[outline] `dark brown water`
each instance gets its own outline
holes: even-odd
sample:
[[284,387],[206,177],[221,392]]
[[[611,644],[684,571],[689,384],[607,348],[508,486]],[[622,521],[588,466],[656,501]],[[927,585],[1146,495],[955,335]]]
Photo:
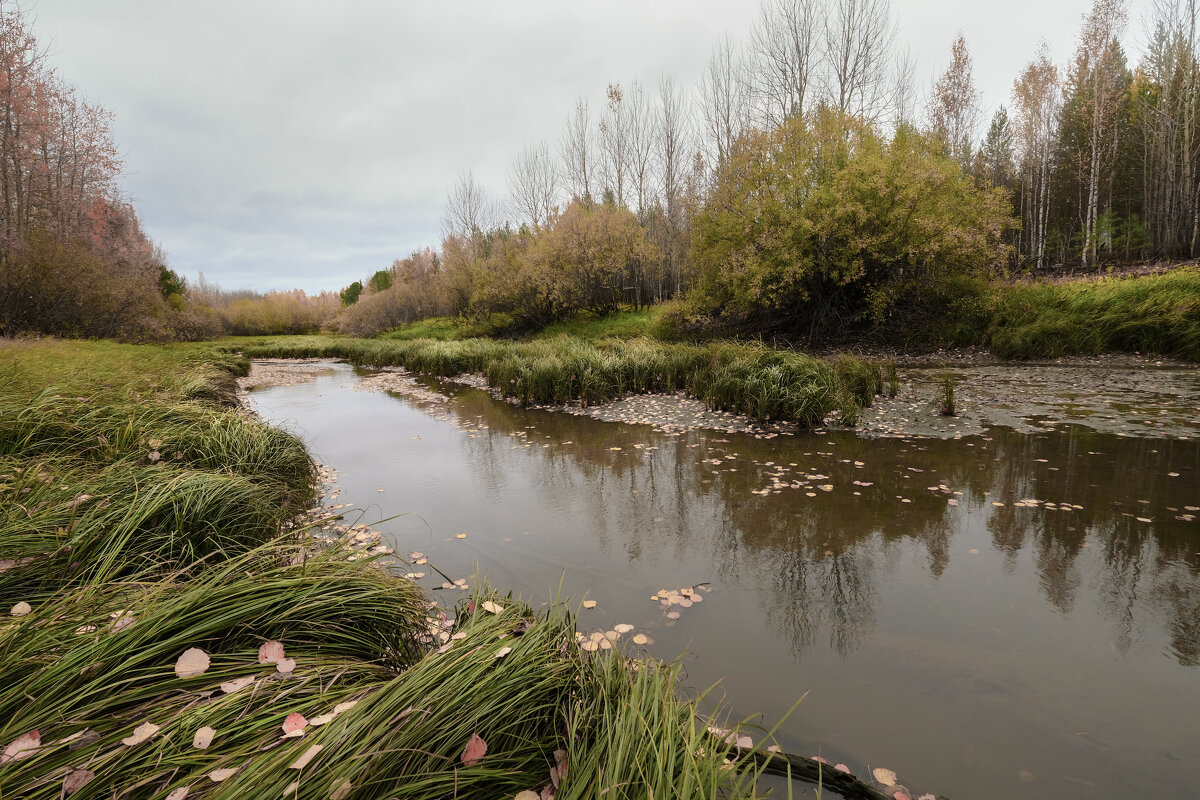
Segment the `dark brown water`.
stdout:
[[[874,767],[892,768],[915,795],[928,790],[954,798],[1193,798],[1200,795],[1200,518],[1200,442],[1113,436],[1074,426],[1030,435],[999,427],[956,440],[859,439],[851,432],[771,438],[697,431],[668,435],[649,428],[513,407],[476,390],[447,388],[448,404],[352,389],[361,374],[336,364],[314,382],[255,392],[259,413],[301,432],[320,461],[338,469],[342,501],[365,510],[362,523],[404,514],[381,525],[399,552],[422,551],[446,574],[509,588],[536,603],[559,597],[599,601],[578,619],[585,632],[629,622],[655,638],[649,650],[661,658],[684,657],[689,685],[702,690],[714,682],[739,717],[760,711],[769,727],[806,691],[808,695],[777,736],[786,750],[843,761],[863,777]],[[705,599],[669,621],[651,594],[705,583]]]

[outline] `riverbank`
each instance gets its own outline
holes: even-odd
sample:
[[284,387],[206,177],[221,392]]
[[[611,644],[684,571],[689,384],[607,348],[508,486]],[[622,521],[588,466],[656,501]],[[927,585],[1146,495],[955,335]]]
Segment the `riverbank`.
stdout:
[[314,500],[314,467],[299,439],[235,410],[231,388],[248,364],[216,347],[145,347],[75,342],[0,343],[0,579],[0,605],[7,620],[0,628],[0,792],[30,798],[106,796],[119,789],[140,797],[380,797],[399,790],[407,797],[498,797],[529,791],[564,797],[752,795],[755,771],[736,741],[711,738],[697,703],[678,694],[678,666],[580,648],[571,611],[559,604],[538,612],[519,600],[479,587],[445,607],[429,601],[412,581],[371,566],[379,557],[341,540],[321,546],[298,522]]
[[247,342],[242,351],[250,358],[340,358],[359,365],[378,367],[398,366],[433,377],[452,377],[466,373],[482,374],[490,388],[522,404],[562,405],[575,400],[587,407],[632,395],[685,393],[713,409],[743,415],[755,421],[786,421],[809,427],[825,421],[833,412],[847,424],[853,424],[883,386],[880,366],[851,356],[839,356],[827,361],[796,353],[752,345],[721,343],[702,346],[668,343],[647,339],[588,341],[575,336],[560,335],[551,339],[523,342],[490,339],[440,340],[359,339],[321,336],[284,337]]
[[591,341],[609,338],[650,338],[668,342],[706,342],[721,338],[766,342],[779,347],[793,347],[810,353],[849,352],[898,360],[944,358],[946,354],[974,353],[976,359],[1031,361],[1122,353],[1200,361],[1200,267],[1191,264],[1150,270],[1011,281],[962,280],[943,285],[919,306],[898,311],[896,318],[870,328],[821,333],[788,327],[786,314],[747,315],[737,319],[702,313],[683,301],[602,316],[582,313],[537,331],[521,329],[513,319],[501,314],[479,320],[434,317],[380,333],[378,338],[404,340],[423,338],[454,340],[478,337],[545,339],[564,334]]

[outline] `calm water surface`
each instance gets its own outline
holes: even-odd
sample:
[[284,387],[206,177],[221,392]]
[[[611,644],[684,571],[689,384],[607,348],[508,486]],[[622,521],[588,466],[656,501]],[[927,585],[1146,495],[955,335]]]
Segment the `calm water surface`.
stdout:
[[[1031,436],[1000,427],[957,440],[859,439],[848,431],[773,438],[699,431],[666,434],[650,428],[514,407],[476,390],[439,385],[451,400],[435,403],[353,388],[363,373],[338,363],[310,383],[255,392],[259,413],[302,434],[319,460],[339,470],[340,501],[364,510],[363,523],[404,514],[380,525],[400,553],[421,550],[445,573],[512,589],[535,605],[559,597],[597,599],[598,608],[579,612],[584,631],[630,622],[653,637],[652,653],[668,660],[684,654],[688,684],[700,690],[715,683],[738,717],[760,711],[769,727],[806,691],[808,695],[777,736],[786,750],[845,762],[861,777],[878,765],[894,769],[907,787],[953,798],[1194,798],[1200,795],[1200,520],[1186,519],[1200,503],[1200,442],[1105,435],[1075,425]],[[652,593],[705,583],[712,590],[677,620],[668,620]],[[443,579],[422,579],[431,591]]]

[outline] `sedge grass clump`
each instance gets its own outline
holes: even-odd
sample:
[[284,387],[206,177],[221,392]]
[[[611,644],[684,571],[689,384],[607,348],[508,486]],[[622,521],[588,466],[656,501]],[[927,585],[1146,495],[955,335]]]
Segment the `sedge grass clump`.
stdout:
[[891,359],[887,359],[882,366],[887,393],[889,398],[894,398],[898,395],[899,389],[899,382],[896,362]]
[[943,416],[956,416],[956,400],[955,396],[956,380],[954,376],[947,373],[942,376],[939,380],[938,387],[937,404],[940,412]]

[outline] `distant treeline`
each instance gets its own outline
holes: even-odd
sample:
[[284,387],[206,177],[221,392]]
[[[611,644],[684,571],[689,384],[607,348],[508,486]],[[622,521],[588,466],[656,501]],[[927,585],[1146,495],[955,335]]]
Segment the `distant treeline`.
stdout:
[[1043,45],[1013,83],[1010,108],[997,108],[985,132],[967,44],[960,35],[951,46],[949,65],[928,90],[923,110],[916,110],[913,64],[898,47],[888,0],[765,0],[748,42],[718,42],[698,88],[688,93],[667,75],[651,94],[638,83],[608,86],[607,102],[597,115],[582,98],[569,115],[556,147],[544,141],[526,146],[511,165],[507,201],[493,201],[468,170],[450,190],[440,251],[418,252],[342,292],[347,308],[333,324],[347,333],[367,334],[431,315],[484,316],[501,313],[533,326],[586,310],[598,312],[686,296],[682,320],[764,318],[814,332],[887,324],[899,328],[956,311],[962,298],[979,295],[977,282],[1017,271],[1041,276],[1068,264],[1094,268],[1149,259],[1190,259],[1200,251],[1200,74],[1196,37],[1200,8],[1194,3],[1158,3],[1148,24],[1146,49],[1133,68],[1120,43],[1128,18],[1120,0],[1097,0],[1084,18],[1071,62],[1055,66]]
[[186,307],[184,283],[166,265],[162,253],[145,234],[131,204],[121,196],[116,183],[122,162],[110,134],[111,113],[79,97],[75,89],[63,83],[49,64],[45,47],[34,38],[19,5],[0,0],[0,335],[29,331],[88,336],[176,338],[197,335],[196,320]]
[[997,108],[985,130],[967,43],[960,34],[951,45],[948,66],[923,93],[914,85],[915,64],[898,44],[890,0],[764,0],[748,40],[717,42],[698,87],[687,89],[665,74],[651,92],[638,81],[608,85],[602,109],[578,100],[556,142],[531,142],[512,161],[505,201],[494,200],[468,169],[449,190],[441,240],[333,294],[226,292],[203,283],[189,288],[167,267],[115,190],[116,156],[108,136],[106,112],[75,101],[48,70],[17,12],[4,11],[0,67],[11,75],[0,91],[11,121],[0,133],[4,209],[0,330],[191,338],[226,333],[295,333],[324,329],[364,336],[430,316],[509,319],[513,328],[534,328],[583,312],[599,313],[679,299],[672,318],[685,328],[748,324],[826,336],[864,329],[902,331],[969,312],[988,281],[1017,272],[1042,277],[1067,264],[1097,270],[1122,261],[1194,259],[1200,252],[1200,62],[1196,56],[1200,5],[1191,0],[1156,2],[1145,33],[1146,49],[1133,63],[1119,44],[1128,24],[1123,0],[1096,0],[1084,18],[1070,63],[1056,66],[1043,45],[1013,82],[1010,106]]

